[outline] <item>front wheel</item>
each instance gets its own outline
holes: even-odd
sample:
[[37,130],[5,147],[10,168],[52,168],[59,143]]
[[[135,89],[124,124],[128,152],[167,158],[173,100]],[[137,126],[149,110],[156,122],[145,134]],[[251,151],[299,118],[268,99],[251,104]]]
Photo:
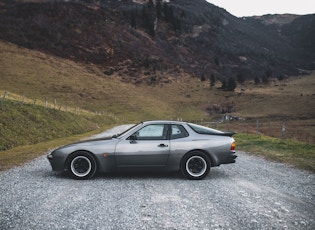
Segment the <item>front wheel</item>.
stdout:
[[71,176],[76,179],[81,179],[83,180],[92,178],[95,174],[97,169],[97,165],[95,160],[93,156],[90,153],[81,151],[73,154],[70,158],[68,162],[67,168],[70,173]]
[[185,155],[182,161],[181,165],[181,169],[182,173],[185,177],[189,179],[196,180],[202,179],[208,175],[209,174],[211,165],[209,157],[204,153],[200,151],[194,151]]

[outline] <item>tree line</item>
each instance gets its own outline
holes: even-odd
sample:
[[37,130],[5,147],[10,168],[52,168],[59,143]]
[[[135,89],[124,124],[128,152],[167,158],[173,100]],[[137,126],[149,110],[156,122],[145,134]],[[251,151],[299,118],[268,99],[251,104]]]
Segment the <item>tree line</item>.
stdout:
[[[221,79],[221,87],[218,88],[224,91],[234,91],[237,86],[237,84],[244,84],[247,79],[240,73],[236,75],[236,78],[232,77],[232,76],[228,78],[228,80],[225,78]],[[270,81],[271,76],[272,78],[272,70],[268,69],[267,69],[265,73],[262,77],[255,76],[254,81],[255,85],[261,84],[268,84]],[[215,86],[216,80],[214,74],[211,74],[210,79],[209,77],[210,85],[210,89],[211,89]],[[200,78],[201,81],[206,81],[207,79],[208,78],[204,75],[206,74],[202,74]],[[281,74],[278,78],[279,82],[280,81],[284,80],[284,76],[282,75]]]
[[126,14],[130,14],[130,26],[135,29],[139,28],[143,28],[150,36],[154,37],[157,24],[158,20],[163,20],[171,25],[173,30],[179,32],[182,30],[182,23],[180,19],[181,18],[185,17],[185,12],[182,10],[179,16],[175,16],[174,11],[172,6],[166,2],[162,2],[161,0],[157,0],[155,6],[152,0],[149,0],[148,4],[143,4],[141,8],[139,7],[135,7],[129,12]]

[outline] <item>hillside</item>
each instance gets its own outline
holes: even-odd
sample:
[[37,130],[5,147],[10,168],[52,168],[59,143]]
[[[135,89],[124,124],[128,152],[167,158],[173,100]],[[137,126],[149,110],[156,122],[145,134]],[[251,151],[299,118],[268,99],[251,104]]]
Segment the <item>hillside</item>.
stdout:
[[78,108],[107,115],[114,114],[120,121],[129,122],[135,122],[145,119],[175,119],[179,118],[192,121],[204,119],[219,119],[223,113],[210,113],[209,108],[214,105],[225,106],[229,104],[233,105],[232,113],[238,116],[247,118],[264,117],[311,118],[315,118],[314,89],[315,82],[314,74],[301,77],[285,79],[281,81],[274,79],[267,85],[261,84],[257,85],[250,81],[238,86],[234,92],[226,92],[218,89],[221,83],[217,81],[215,87],[211,88],[209,81],[202,81],[198,78],[192,78],[188,75],[178,78],[176,82],[162,83],[154,85],[136,85],[122,82],[114,76],[108,76],[98,69],[96,65],[78,63],[65,59],[52,56],[36,51],[20,47],[13,44],[0,42],[0,96],[6,90],[9,94],[18,94],[14,98],[20,101],[23,95],[33,101],[37,98],[37,104],[45,105],[45,98],[52,107],[56,98],[57,106]]
[[9,149],[24,145],[29,145],[56,139],[63,138],[96,130],[105,125],[109,125],[115,123],[115,120],[107,117],[88,115],[80,115],[73,113],[61,111],[57,109],[48,108],[31,104],[18,102],[14,100],[1,101],[0,108],[0,151]]
[[[189,121],[219,121],[225,113],[247,119],[268,119],[269,125],[271,120],[303,120],[295,128],[313,134],[314,115],[314,74],[302,77],[288,78],[286,74],[293,75],[310,67],[315,52],[309,52],[314,46],[310,38],[313,34],[314,15],[300,16],[266,16],[255,18],[236,18],[225,11],[204,1],[175,0],[161,6],[150,4],[143,5],[132,1],[101,1],[96,4],[92,1],[18,1],[0,0],[0,55],[0,96],[6,91],[9,99],[18,100],[25,98],[31,102],[37,100],[36,105],[44,106],[46,99],[51,106],[55,100],[59,108],[77,108],[106,116],[92,124],[129,123],[152,119],[181,119]],[[243,84],[239,84],[234,93],[217,89],[221,86],[220,79],[230,76],[234,77],[241,74],[248,80]],[[253,77],[265,75],[266,71],[273,72],[269,84],[254,84]],[[212,88],[207,80],[211,74],[216,77],[216,84]],[[91,127],[88,120],[81,120],[87,127]],[[154,31],[151,24],[144,24],[153,20],[154,24]],[[279,82],[277,73],[285,79]],[[199,81],[204,74],[207,81]],[[299,132],[298,138],[303,139],[304,135]],[[2,110],[0,116],[7,116]],[[157,9],[162,9],[160,17]]]
[[[288,121],[288,137],[314,144],[315,139],[314,132],[315,102],[314,97],[315,75],[285,79],[281,81],[274,79],[267,85],[260,84],[256,85],[253,81],[249,81],[237,87],[235,92],[226,92],[218,89],[220,82],[211,88],[209,82],[187,75],[173,82],[150,85],[136,85],[122,82],[114,76],[107,76],[94,65],[74,62],[69,60],[48,55],[44,53],[20,47],[10,43],[0,42],[0,95],[1,101],[6,90],[6,99],[3,107],[0,103],[0,137],[2,149],[10,148],[19,145],[28,144],[84,132],[101,127],[116,124],[135,123],[143,120],[160,119],[181,119],[187,121],[198,122],[207,121],[218,122],[226,113],[243,119],[235,123],[220,124],[220,129],[230,129],[240,132],[246,132],[255,133],[256,119],[260,119],[260,125],[263,133],[273,136],[279,137],[282,121]],[[13,107],[9,106],[9,100],[13,100]]]
[[163,1],[135,1],[128,0],[120,1],[66,1],[26,0],[20,1],[0,0],[0,39],[31,49],[52,55],[82,63],[96,65],[98,69],[107,75],[112,75],[122,81],[127,83],[152,85],[174,81],[183,76],[189,75],[199,78],[203,75],[209,78],[212,74],[218,79],[233,77],[241,74],[248,79],[252,79],[256,76],[264,76],[268,70],[276,77],[282,75],[297,75],[303,70],[310,70],[315,69],[313,30],[309,28],[315,28],[315,15],[297,16],[289,22],[282,25],[267,24],[258,19],[246,18],[236,18],[224,10],[202,0],[172,0],[167,3]]
[[296,55],[301,58],[303,57],[307,57],[311,60],[314,60],[315,54],[315,43],[314,39],[315,35],[315,15],[297,15],[286,14],[282,15],[266,15],[258,17],[245,18],[255,25],[263,23],[262,24],[266,25],[270,29],[277,32],[280,36],[282,36],[291,47],[297,50]]

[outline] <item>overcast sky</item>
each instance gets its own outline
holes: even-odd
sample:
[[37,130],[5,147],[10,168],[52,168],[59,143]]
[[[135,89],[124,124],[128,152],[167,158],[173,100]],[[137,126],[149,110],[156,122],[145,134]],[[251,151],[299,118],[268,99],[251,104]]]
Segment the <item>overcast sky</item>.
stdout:
[[305,14],[315,14],[315,0],[206,0],[215,5],[225,9],[230,13],[235,16],[240,17],[245,16],[249,16],[269,14],[282,14],[287,13],[304,15]]

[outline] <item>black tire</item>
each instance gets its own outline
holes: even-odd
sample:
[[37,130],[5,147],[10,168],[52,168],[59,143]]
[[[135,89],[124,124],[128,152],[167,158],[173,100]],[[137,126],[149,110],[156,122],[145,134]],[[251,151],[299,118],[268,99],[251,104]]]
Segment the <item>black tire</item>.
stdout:
[[181,171],[184,176],[189,179],[194,180],[199,180],[204,178],[209,174],[211,165],[211,162],[208,156],[204,153],[200,151],[194,151],[187,153],[183,158],[181,164]]
[[73,154],[72,154],[68,161],[67,167],[70,174],[73,178],[83,180],[92,178],[95,174],[97,170],[97,166],[96,162],[94,158],[90,153],[82,151],[80,151]]

